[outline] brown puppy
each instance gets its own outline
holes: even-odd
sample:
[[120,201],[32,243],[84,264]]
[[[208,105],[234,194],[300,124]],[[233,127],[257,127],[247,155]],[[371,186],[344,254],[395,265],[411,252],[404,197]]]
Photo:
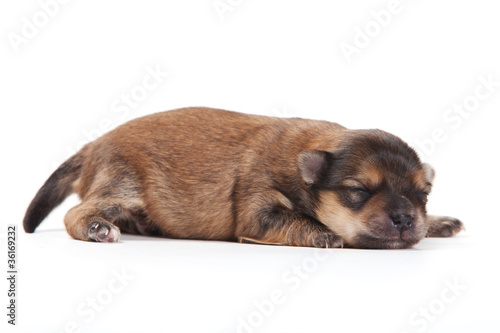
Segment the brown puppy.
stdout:
[[458,233],[464,226],[455,218],[426,216],[426,203],[434,175],[433,169],[420,161],[416,153],[398,137],[379,130],[349,130],[335,123],[300,119],[285,119],[251,115],[206,108],[187,108],[152,115],[128,122],[89,144],[63,164],[51,175],[29,206],[24,221],[25,232],[32,233],[46,216],[71,193],[76,192],[83,201],[66,213],[65,222],[68,233],[75,239],[102,242],[118,242],[121,232],[177,238],[241,241],[298,246],[322,247],[405,248],[412,246],[426,236],[445,237]]

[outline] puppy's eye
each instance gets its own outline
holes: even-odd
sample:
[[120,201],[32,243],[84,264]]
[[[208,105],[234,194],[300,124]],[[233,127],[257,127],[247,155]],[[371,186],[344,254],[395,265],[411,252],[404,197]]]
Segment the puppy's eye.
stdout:
[[420,191],[416,193],[418,194],[417,195],[422,198],[425,199],[428,197],[429,193],[428,191]]
[[358,194],[364,195],[368,195],[370,194],[368,190],[364,188],[360,187],[353,187],[355,188],[350,188],[350,191],[354,192]]
[[349,196],[352,201],[357,202],[363,202],[367,200],[367,199],[371,197],[371,193],[366,188],[362,187],[353,187],[348,189]]
[[429,192],[425,191],[419,191],[421,192],[416,192],[418,193],[417,196],[424,204],[427,203],[428,199]]
[[357,187],[345,187],[338,192],[339,196],[341,200],[345,206],[355,210],[361,209],[364,205],[371,197],[371,193],[365,188],[356,186]]

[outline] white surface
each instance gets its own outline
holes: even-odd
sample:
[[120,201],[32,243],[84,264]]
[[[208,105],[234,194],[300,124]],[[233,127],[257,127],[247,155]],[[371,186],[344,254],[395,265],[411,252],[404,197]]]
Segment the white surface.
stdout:
[[[352,43],[357,31],[374,20],[369,12],[387,9],[390,1],[230,1],[234,8],[221,21],[211,1],[72,1],[65,5],[16,53],[8,39],[9,33],[22,33],[23,17],[30,19],[42,9],[36,0],[0,3],[0,76],[1,144],[0,180],[2,272],[6,261],[5,231],[7,223],[21,224],[24,211],[40,186],[60,163],[91,137],[132,118],[159,111],[188,106],[210,106],[251,113],[332,120],[351,128],[382,128],[416,145],[435,136],[434,150],[421,156],[436,167],[437,177],[428,208],[431,213],[456,216],[463,220],[468,231],[453,239],[427,239],[411,250],[393,251],[327,250],[328,256],[293,290],[297,278],[290,270],[296,265],[314,265],[314,250],[211,242],[173,240],[126,236],[121,244],[98,244],[73,241],[64,233],[62,219],[66,211],[78,201],[72,197],[53,213],[34,235],[19,235],[19,327],[8,327],[3,311],[1,325],[11,332],[63,332],[67,324],[74,321],[82,332],[236,332],[241,318],[255,317],[256,303],[282,291],[284,300],[254,331],[265,332],[417,332],[424,326],[409,323],[415,311],[432,305],[439,307],[442,294],[448,301],[447,280],[466,286],[421,332],[500,332],[499,312],[498,233],[498,163],[500,87],[493,87],[472,112],[459,117],[446,111],[488,90],[481,86],[481,77],[500,81],[499,4],[492,1],[401,1],[402,10],[348,63],[339,48],[342,42]],[[89,297],[108,295],[107,287],[116,288],[113,272],[124,270],[135,277],[88,324],[77,312]],[[121,99],[140,89],[146,78],[150,88],[142,100],[128,109]],[[169,73],[155,84],[148,77],[153,70]],[[0,279],[0,304],[6,304],[6,279]]]
[[[19,331],[62,332],[72,321],[84,332],[156,332],[173,330],[177,332],[238,332],[239,318],[255,320],[256,332],[312,332],[335,331],[340,328],[345,332],[418,332],[425,324],[427,332],[494,332],[498,325],[498,310],[494,305],[500,295],[497,285],[500,277],[491,253],[496,249],[474,243],[474,237],[465,234],[453,239],[426,239],[412,250],[388,251],[342,249],[334,250],[249,245],[220,242],[169,240],[125,235],[121,244],[100,244],[72,241],[64,230],[50,229],[31,235],[24,235],[20,241],[19,318]],[[267,304],[276,290],[280,293],[279,302],[261,312],[254,303]],[[114,271],[130,277],[125,284],[114,282]],[[432,321],[419,314],[420,308],[431,308]],[[97,299],[99,310],[92,310],[88,297]],[[457,290],[445,291],[449,283],[459,286]],[[118,288],[124,290],[114,293],[107,292]]]

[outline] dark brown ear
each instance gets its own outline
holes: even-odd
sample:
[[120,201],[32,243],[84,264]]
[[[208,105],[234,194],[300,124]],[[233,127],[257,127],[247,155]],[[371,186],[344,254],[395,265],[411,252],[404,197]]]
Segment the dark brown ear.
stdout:
[[328,166],[328,152],[315,150],[308,150],[303,152],[299,155],[298,164],[301,174],[302,178],[306,184],[310,185],[315,184],[319,181],[324,174]]

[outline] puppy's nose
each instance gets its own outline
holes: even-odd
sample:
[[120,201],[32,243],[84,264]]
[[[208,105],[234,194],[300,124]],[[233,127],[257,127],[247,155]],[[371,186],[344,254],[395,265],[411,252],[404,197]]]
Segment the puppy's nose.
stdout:
[[395,215],[391,216],[392,222],[394,227],[398,229],[401,233],[402,232],[411,228],[413,223],[413,216],[406,214],[397,214],[399,215]]

